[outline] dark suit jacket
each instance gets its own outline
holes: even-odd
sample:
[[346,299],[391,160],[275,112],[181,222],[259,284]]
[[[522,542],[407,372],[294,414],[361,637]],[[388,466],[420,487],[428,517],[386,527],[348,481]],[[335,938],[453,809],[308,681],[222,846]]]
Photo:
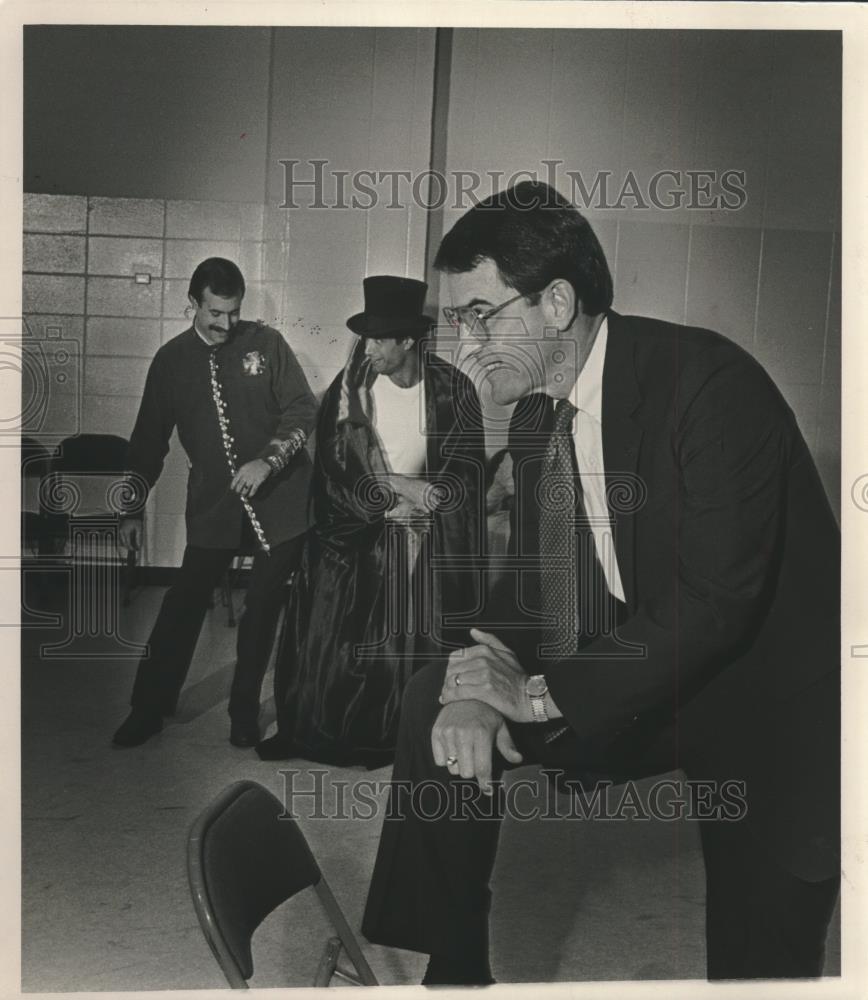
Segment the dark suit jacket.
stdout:
[[[231,479],[211,389],[208,347],[192,327],[161,346],[151,363],[140,408],[130,441],[128,468],[152,487],[160,475],[174,428],[190,462],[186,510],[188,544],[208,548],[238,548],[246,515],[237,495],[229,489]],[[219,375],[238,466],[264,455],[271,438],[285,438],[296,427],[309,435],[315,423],[316,402],[295,356],[279,332],[260,323],[239,321],[230,339],[217,350]],[[279,474],[268,477],[251,502],[269,543],[273,546],[303,533],[309,525],[308,496],[312,462],[303,448]]]
[[[555,662],[523,661],[528,672],[544,672],[553,698],[578,737],[582,766],[626,774],[658,773],[679,766],[692,776],[745,782],[750,829],[788,869],[808,879],[828,878],[838,866],[840,534],[811,456],[790,409],[762,367],[743,350],[714,332],[611,313],[603,379],[602,428],[608,498],[616,552],[627,603],[627,617],[614,636],[596,638],[573,659]],[[515,554],[533,555],[537,542],[538,504],[534,492],[552,419],[552,403],[541,395],[521,399],[512,417],[510,440],[516,486],[511,545]]]

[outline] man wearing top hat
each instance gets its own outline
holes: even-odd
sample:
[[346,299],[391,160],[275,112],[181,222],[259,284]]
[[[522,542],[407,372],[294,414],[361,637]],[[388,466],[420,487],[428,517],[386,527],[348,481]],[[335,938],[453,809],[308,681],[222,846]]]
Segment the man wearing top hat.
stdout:
[[[239,550],[255,552],[244,612],[238,628],[237,662],[229,700],[230,742],[239,747],[254,747],[260,739],[258,720],[261,684],[272,646],[285,580],[296,569],[309,519],[307,508],[311,461],[303,447],[315,421],[316,401],[290,347],[276,329],[238,318],[246,287],[240,269],[228,259],[210,258],[197,265],[188,289],[194,315],[192,327],[163,345],[152,360],[129,449],[128,467],[139,487],[133,505],[140,509],[162,470],[174,428],[190,462],[186,509],[187,543],[178,577],[166,594],[148,642],[149,651],[139,664],[131,699],[132,712],[114,735],[115,747],[140,746],[162,729],[164,716],[173,713],[213,591]],[[123,545],[137,549],[141,544],[142,516],[132,510],[119,529]]]
[[407,678],[436,651],[446,651],[467,642],[467,628],[450,619],[477,607],[477,574],[471,566],[458,566],[455,556],[482,555],[484,443],[479,400],[468,378],[433,352],[429,333],[435,321],[423,313],[427,285],[420,280],[377,275],[364,280],[365,308],[346,323],[359,338],[347,363],[326,392],[319,415],[312,492],[315,526],[308,539],[305,561],[288,619],[275,674],[278,733],[257,748],[265,760],[299,756],[334,764],[363,763],[373,767],[387,763],[394,749],[400,700]]

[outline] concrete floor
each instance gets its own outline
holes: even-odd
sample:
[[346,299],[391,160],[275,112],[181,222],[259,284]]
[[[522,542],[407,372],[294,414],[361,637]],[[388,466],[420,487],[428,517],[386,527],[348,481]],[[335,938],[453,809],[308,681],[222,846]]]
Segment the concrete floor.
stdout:
[[[283,796],[287,780],[280,770],[294,769],[295,788],[313,787],[315,766],[302,761],[267,763],[228,744],[227,692],[233,664],[234,631],[226,626],[226,612],[219,607],[209,614],[176,718],[146,746],[123,751],[110,748],[111,734],[125,715],[136,660],[117,658],[124,650],[110,640],[101,659],[46,658],[64,630],[25,629],[22,681],[22,989],[41,992],[220,988],[226,984],[201,934],[188,894],[185,861],[186,833],[199,811],[229,782],[250,777]],[[702,862],[695,827],[690,822],[506,822],[493,885],[492,966],[499,982],[703,979],[704,969]],[[368,820],[315,819],[310,800],[298,802],[301,825],[352,927],[359,927],[383,813]],[[302,985],[311,982],[325,928],[313,898],[299,898],[270,917],[254,937],[255,986]],[[362,944],[381,984],[418,983],[425,964],[420,955]],[[132,643],[145,641],[162,592],[148,587],[121,616],[119,634]],[[333,800],[335,781],[388,780],[389,768],[373,772],[331,769],[323,777],[326,803]],[[837,919],[829,940],[827,975],[839,973],[840,951]],[[263,721],[273,720],[273,703],[264,703]]]

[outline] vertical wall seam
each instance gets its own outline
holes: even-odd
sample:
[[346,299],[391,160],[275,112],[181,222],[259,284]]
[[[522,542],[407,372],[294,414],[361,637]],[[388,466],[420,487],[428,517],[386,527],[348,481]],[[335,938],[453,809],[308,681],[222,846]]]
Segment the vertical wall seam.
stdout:
[[161,281],[160,308],[160,345],[163,345],[164,324],[166,317],[167,266],[166,252],[167,250],[167,229],[168,199],[161,200],[162,208],[162,216]]
[[689,296],[690,273],[693,246],[694,224],[691,216],[688,228],[688,241],[686,253],[687,260],[686,260],[684,284],[684,289],[682,309],[682,324],[687,325],[688,300]]
[[275,63],[276,35],[276,28],[272,27],[269,29],[269,42],[268,65],[266,92],[266,125],[265,148],[264,180],[263,197],[266,205],[270,205],[270,170],[272,150],[272,131]]
[[[453,28],[436,28],[435,40],[433,89],[431,107],[431,127],[429,147],[429,169],[433,174],[436,170],[445,177],[448,151],[448,123],[450,100]],[[445,205],[426,213],[425,254],[425,278],[429,285],[429,298],[439,305],[439,281],[431,266],[434,248],[443,236]]]
[[753,326],[751,342],[752,348],[752,353],[756,352],[758,329],[758,322],[762,284],[764,255],[765,233],[765,227],[761,225],[760,232],[760,240],[758,256],[755,295]]
[[[820,429],[822,424],[822,408],[824,400],[827,376],[827,367],[832,297],[834,284],[835,258],[836,260],[838,234],[833,230],[831,237],[824,323],[824,333],[820,372],[820,378],[817,413],[816,447],[819,448]],[[840,370],[838,376],[840,381]]]
[[[621,123],[618,153],[618,167],[619,181],[623,177],[627,106],[627,98],[629,85],[631,37],[629,29],[624,36],[624,77],[621,102]],[[611,268],[615,292],[617,296],[622,217],[620,213],[616,218],[615,243],[613,252],[614,260],[611,264]]]
[[[688,321],[689,292],[695,222],[694,213],[688,212],[688,233],[687,256],[685,271],[684,293],[682,317],[682,323],[686,325]],[[699,110],[705,91],[705,75],[702,68],[700,68],[699,100],[695,106],[695,115],[691,156],[694,163],[698,162],[699,137],[701,116]],[[704,39],[700,34],[699,39],[699,67],[705,67],[706,63],[704,57]],[[712,232],[715,228],[712,224],[711,228]]]
[[751,345],[755,352],[758,341],[758,323],[763,271],[764,251],[770,171],[771,153],[771,141],[775,88],[775,46],[773,42],[772,69],[769,78],[769,92],[767,116],[763,189],[763,198],[760,222],[760,243],[757,273],[755,309]]
[[[420,49],[423,39],[423,29],[416,28],[415,36],[414,58],[413,73],[413,119],[415,120],[416,114],[419,104],[419,61]],[[408,195],[404,237],[405,241],[405,253],[404,276],[410,278],[410,254],[413,226],[413,212],[412,195]],[[415,137],[412,124],[410,130],[410,162],[414,159],[415,147]]]
[[[270,185],[272,157],[275,70],[276,64],[276,27],[269,27],[268,57],[266,91],[266,113],[265,154],[262,205],[262,227],[259,234],[259,257],[260,283],[265,286],[264,266],[266,261],[265,244],[265,235],[267,214],[271,207],[271,194]],[[289,307],[289,298],[288,282],[284,280],[281,284],[279,312],[276,325],[280,330],[286,325]],[[289,245],[288,230],[288,209],[285,219],[281,250],[288,268]],[[244,242],[242,235],[243,226],[239,215],[239,259]]]
[[90,221],[92,196],[88,195],[85,202],[85,228],[84,261],[83,267],[84,275],[83,317],[82,332],[82,341],[80,347],[81,378],[80,389],[82,397],[82,414],[84,405],[85,385],[85,359],[87,352],[88,307],[89,291],[89,246],[91,235]]
[[631,62],[631,49],[632,31],[628,30],[625,40],[624,79],[622,94],[621,125],[618,156],[619,160],[619,181],[623,178],[624,170],[624,161],[628,96]]
[[[370,166],[371,160],[372,138],[374,124],[374,114],[377,61],[377,42],[379,29],[374,28],[371,60],[371,80],[369,90],[369,105],[366,150],[367,161]],[[369,274],[370,260],[370,228],[371,210],[366,210],[364,214],[365,242],[364,269],[365,276]]]
[[547,159],[552,159],[552,121],[554,102],[555,70],[556,62],[556,38],[553,32],[551,36],[550,57],[549,88],[547,114],[546,141],[546,146],[545,155]]

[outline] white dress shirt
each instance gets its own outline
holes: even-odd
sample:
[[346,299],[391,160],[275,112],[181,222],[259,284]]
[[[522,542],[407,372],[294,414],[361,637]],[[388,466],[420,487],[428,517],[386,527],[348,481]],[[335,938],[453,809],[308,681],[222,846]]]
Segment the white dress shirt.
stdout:
[[606,497],[606,487],[602,439],[602,404],[603,372],[608,335],[607,321],[604,317],[589,355],[577,379],[569,398],[578,411],[573,423],[573,438],[586,512],[590,521],[598,557],[603,568],[609,590],[614,597],[623,602],[625,597],[616,556]]

